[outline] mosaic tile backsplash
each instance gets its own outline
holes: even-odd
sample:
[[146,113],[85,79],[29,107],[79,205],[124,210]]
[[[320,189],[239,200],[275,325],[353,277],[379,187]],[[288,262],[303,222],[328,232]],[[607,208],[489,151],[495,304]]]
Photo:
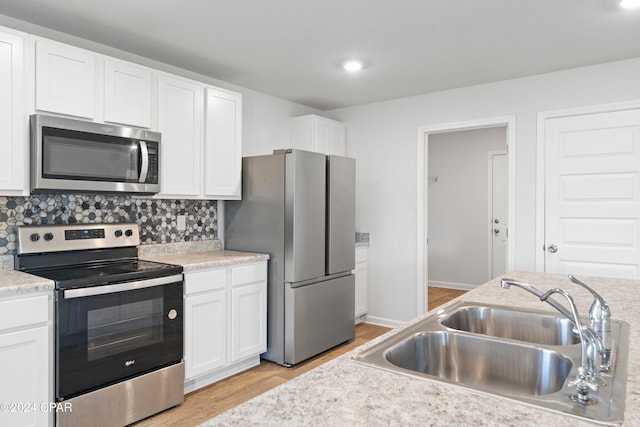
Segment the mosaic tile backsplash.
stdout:
[[[15,254],[17,247],[17,226],[28,224],[106,223],[137,222],[140,228],[140,235],[141,244],[165,243],[217,239],[217,202],[209,200],[178,200],[144,199],[127,195],[100,195],[43,194],[24,197],[0,197],[0,254]],[[186,215],[186,231],[177,231],[177,215]]]

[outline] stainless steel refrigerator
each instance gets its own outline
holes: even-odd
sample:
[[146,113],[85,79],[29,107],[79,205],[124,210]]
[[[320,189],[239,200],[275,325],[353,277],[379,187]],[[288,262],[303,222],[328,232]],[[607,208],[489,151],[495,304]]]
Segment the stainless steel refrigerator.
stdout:
[[225,202],[225,249],[262,252],[270,254],[267,299],[267,350],[261,357],[286,366],[293,365],[346,341],[354,339],[354,305],[355,281],[352,272],[355,266],[355,160],[345,157],[331,156],[300,150],[277,150],[271,155],[243,158],[243,184],[241,201]]

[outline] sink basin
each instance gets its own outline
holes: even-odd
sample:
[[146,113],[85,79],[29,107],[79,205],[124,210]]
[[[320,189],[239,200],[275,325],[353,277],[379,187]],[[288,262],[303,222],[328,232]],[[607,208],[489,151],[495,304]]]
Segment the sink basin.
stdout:
[[490,391],[498,390],[504,394],[541,395],[556,392],[562,388],[572,368],[572,361],[559,353],[551,350],[503,342],[496,342],[468,335],[448,332],[428,332],[415,335],[389,349],[384,355],[385,359],[395,366],[458,383],[481,390]]
[[435,381],[535,406],[539,408],[602,424],[620,424],[623,420],[626,388],[629,324],[612,319],[613,362],[611,370],[600,374],[603,384],[597,391],[590,394],[591,404],[585,406],[571,399],[577,393],[571,382],[575,379],[580,362],[581,350],[578,337],[574,336],[571,322],[549,312],[519,309],[496,305],[459,301],[391,335],[353,357],[353,362],[426,381]]
[[573,333],[573,323],[568,319],[551,315],[484,306],[473,306],[471,307],[462,307],[441,320],[441,324],[451,329],[533,343],[551,345],[574,345],[580,342],[579,336]]

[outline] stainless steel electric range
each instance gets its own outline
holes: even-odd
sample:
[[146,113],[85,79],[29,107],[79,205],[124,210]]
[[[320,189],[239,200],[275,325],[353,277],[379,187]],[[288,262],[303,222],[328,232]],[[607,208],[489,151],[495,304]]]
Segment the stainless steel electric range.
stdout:
[[18,270],[53,280],[55,284],[55,400],[71,403],[72,411],[58,414],[56,421],[58,426],[123,426],[181,403],[184,399],[183,324],[183,282],[181,266],[138,260],[136,247],[139,243],[138,224],[88,224],[19,226],[16,265]]

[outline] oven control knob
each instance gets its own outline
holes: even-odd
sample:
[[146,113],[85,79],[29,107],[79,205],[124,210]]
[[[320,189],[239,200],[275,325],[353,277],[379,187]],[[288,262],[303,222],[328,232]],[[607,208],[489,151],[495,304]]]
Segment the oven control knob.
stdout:
[[30,239],[32,242],[36,242],[40,239],[40,235],[38,233],[34,233],[30,235]]
[[44,237],[45,241],[51,241],[54,237],[52,233],[50,232],[46,233],[45,232]]
[[123,234],[122,230],[116,230],[114,234],[115,234],[116,237],[121,237]]
[[128,237],[131,237],[133,235],[133,231],[130,229],[129,229],[125,231],[125,235]]

